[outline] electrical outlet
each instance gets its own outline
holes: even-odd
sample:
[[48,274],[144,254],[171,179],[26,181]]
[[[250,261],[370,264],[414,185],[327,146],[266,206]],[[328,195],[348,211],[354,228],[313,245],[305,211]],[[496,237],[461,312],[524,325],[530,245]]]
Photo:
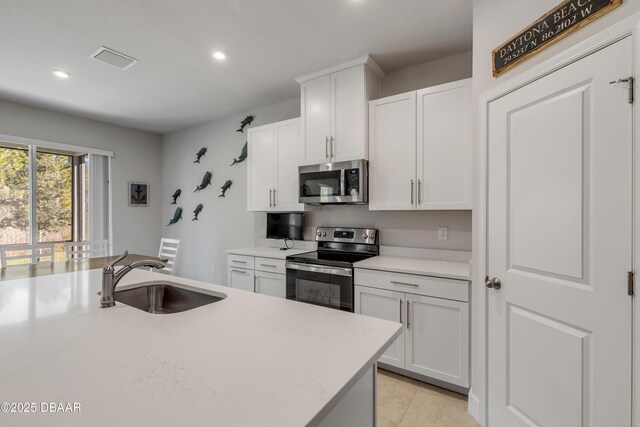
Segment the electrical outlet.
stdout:
[[448,240],[448,227],[444,226],[440,226],[439,228],[438,226],[438,240]]
[[216,275],[216,267],[215,265],[211,265],[211,273],[212,275]]

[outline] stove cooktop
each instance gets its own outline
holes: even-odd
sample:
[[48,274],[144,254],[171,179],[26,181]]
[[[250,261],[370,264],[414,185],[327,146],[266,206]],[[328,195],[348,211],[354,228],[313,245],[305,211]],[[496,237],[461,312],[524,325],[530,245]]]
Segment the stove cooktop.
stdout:
[[352,267],[353,263],[375,256],[374,254],[364,254],[344,252],[322,251],[316,251],[287,257],[287,261],[310,264],[326,265],[335,266],[339,266],[348,268]]

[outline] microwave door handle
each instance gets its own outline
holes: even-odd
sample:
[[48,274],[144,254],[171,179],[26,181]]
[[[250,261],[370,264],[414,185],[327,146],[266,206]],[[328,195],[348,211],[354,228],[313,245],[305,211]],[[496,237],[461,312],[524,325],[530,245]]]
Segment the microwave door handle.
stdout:
[[348,196],[346,193],[346,175],[347,171],[343,169],[340,174],[340,195],[344,196]]

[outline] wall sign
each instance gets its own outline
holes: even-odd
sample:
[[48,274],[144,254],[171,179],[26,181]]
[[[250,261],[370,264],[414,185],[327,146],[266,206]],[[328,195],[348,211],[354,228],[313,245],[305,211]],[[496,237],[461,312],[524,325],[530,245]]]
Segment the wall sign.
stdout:
[[622,0],[566,0],[548,12],[525,29],[494,50],[492,54],[493,76],[497,76],[575,31],[622,4]]

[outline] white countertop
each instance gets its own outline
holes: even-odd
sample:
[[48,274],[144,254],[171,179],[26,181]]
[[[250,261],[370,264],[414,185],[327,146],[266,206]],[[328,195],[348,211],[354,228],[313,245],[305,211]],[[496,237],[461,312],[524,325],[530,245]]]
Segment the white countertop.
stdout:
[[140,270],[129,272],[118,287],[155,279],[169,280],[227,294],[227,299],[184,312],[173,314],[150,314],[120,303],[113,308],[99,309],[100,269],[80,272],[6,281],[0,285],[0,402],[42,402],[81,403],[81,413],[0,413],[0,425],[80,425],[105,426],[122,425],[293,426],[316,425],[401,332],[401,324],[378,319]]
[[424,259],[384,256],[378,256],[354,263],[354,268],[359,268],[388,271],[403,273],[424,275],[471,281],[470,274],[470,264],[465,262],[440,261]]
[[313,251],[309,249],[296,249],[280,250],[279,248],[269,247],[256,246],[256,247],[241,248],[235,249],[231,249],[224,251],[229,254],[252,256],[269,258],[278,259],[285,259],[287,256],[296,255]]

